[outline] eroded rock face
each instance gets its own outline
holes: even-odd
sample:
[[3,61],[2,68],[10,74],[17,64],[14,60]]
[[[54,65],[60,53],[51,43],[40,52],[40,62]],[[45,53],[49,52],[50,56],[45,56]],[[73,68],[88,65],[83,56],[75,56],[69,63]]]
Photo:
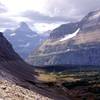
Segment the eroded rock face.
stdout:
[[[52,32],[51,31],[51,35],[48,40],[47,40],[29,56],[28,62],[31,64],[38,65],[51,65],[66,64],[83,65],[100,65],[100,31],[100,10],[91,12],[86,16],[83,19],[75,25],[76,24],[74,23],[63,25],[62,26],[56,29]],[[76,30],[78,28],[80,29],[78,33],[74,37],[60,41],[68,34],[66,33],[70,34]],[[71,29],[72,32],[69,32],[68,27],[66,27],[70,25],[71,25],[69,29]],[[73,28],[74,24],[75,26],[77,27]],[[63,26],[65,28],[60,28]],[[67,33],[63,32],[66,31]],[[51,37],[55,36],[54,37],[54,38]]]

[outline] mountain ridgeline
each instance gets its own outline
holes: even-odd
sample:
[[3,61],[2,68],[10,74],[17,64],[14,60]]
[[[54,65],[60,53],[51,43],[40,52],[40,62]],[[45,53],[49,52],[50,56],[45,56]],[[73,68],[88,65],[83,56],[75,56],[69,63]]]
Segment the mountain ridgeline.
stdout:
[[4,35],[10,42],[13,46],[16,52],[24,59],[26,59],[30,52],[39,45],[42,41],[46,39],[48,37],[45,35],[40,35],[34,31],[30,29],[30,28],[25,22],[21,22],[19,25],[19,27],[13,30],[10,30],[8,29],[4,31]]
[[40,65],[96,65],[100,65],[100,10],[96,10],[98,11],[94,11],[87,14],[82,20],[78,22],[65,24],[53,30],[50,35],[48,39],[41,44],[41,46],[31,53],[29,57],[28,56],[28,61],[30,64],[39,66]]

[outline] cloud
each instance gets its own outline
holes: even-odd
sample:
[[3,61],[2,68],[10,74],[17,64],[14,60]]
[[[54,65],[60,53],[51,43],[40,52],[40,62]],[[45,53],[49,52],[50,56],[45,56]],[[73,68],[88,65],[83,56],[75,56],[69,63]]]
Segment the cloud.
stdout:
[[22,16],[25,17],[26,17],[34,21],[35,22],[42,22],[51,23],[60,22],[75,21],[82,19],[86,14],[90,12],[95,10],[100,9],[100,0],[46,0],[45,2],[45,6],[41,9],[37,11],[39,12],[32,10],[28,10],[22,13]]
[[4,13],[7,12],[7,8],[2,4],[0,2],[0,13]]
[[85,16],[88,12],[98,9],[100,9],[100,0],[47,0],[47,5],[45,5],[43,13],[49,15],[56,16],[60,15],[61,17],[70,18],[77,20],[78,20]]
[[0,16],[0,29],[6,29],[9,28],[7,29],[12,28],[16,26],[17,26],[17,25],[16,21],[8,17],[9,18],[2,16]]
[[[80,20],[88,13],[97,9],[100,9],[100,0],[21,0],[23,1],[19,0],[0,0],[0,27],[12,27],[10,28],[17,26],[15,25],[22,21],[27,22],[32,28],[35,24],[35,26],[40,28],[37,28],[43,30],[49,27],[51,28],[56,24],[62,24],[67,22],[71,22]],[[19,4],[20,1],[20,6]],[[5,16],[2,16],[3,15]],[[45,28],[44,27],[45,25]]]
[[60,26],[61,24],[60,22],[59,24],[57,23],[58,24],[54,23],[49,24],[51,23],[47,24],[49,23],[36,23],[35,22],[34,27],[38,32],[38,33],[42,33],[48,31],[48,30],[52,30]]
[[38,23],[53,23],[64,22],[68,22],[68,19],[64,18],[65,17],[60,17],[60,15],[58,16],[51,16],[45,15],[39,12],[33,11],[26,11],[21,14],[22,16],[27,18],[31,20],[35,23],[35,22]]

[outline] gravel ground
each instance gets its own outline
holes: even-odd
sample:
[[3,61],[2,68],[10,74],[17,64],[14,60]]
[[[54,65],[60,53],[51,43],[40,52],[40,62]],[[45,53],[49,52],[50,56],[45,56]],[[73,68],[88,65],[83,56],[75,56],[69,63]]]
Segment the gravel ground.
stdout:
[[11,82],[5,81],[4,80],[2,81],[1,79],[0,84],[0,100],[53,100],[47,97],[45,97],[39,94],[32,91],[16,85],[14,84],[9,83]]

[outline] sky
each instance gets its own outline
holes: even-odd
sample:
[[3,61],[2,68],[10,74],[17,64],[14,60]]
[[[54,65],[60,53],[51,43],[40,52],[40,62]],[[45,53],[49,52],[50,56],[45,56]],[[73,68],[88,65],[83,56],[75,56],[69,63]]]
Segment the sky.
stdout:
[[41,33],[45,32],[46,31],[51,30],[59,26],[59,25],[71,22],[79,21],[80,20],[88,13],[95,10],[100,9],[100,0],[0,0],[0,31],[2,30],[9,29],[13,29],[17,27],[18,27],[19,23],[22,22],[26,22],[31,28],[32,29],[37,31]]

